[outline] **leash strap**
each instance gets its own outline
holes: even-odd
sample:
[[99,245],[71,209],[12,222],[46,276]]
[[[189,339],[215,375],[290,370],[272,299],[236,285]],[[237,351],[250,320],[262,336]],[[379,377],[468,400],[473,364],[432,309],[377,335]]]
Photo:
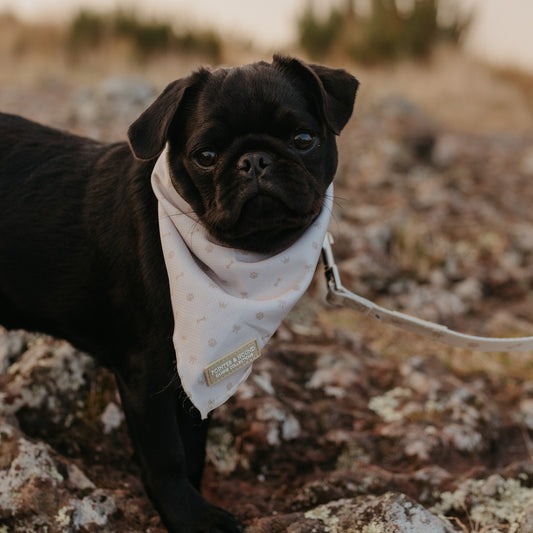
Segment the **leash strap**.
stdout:
[[324,240],[322,251],[322,257],[325,267],[325,273],[328,289],[327,302],[338,307],[345,306],[372,317],[381,322],[393,325],[427,338],[455,347],[490,352],[502,352],[525,351],[533,350],[533,337],[507,338],[491,338],[468,335],[451,330],[445,326],[437,324],[411,316],[407,314],[386,309],[346,289],[342,284],[332,250],[333,238],[331,234],[327,233]]

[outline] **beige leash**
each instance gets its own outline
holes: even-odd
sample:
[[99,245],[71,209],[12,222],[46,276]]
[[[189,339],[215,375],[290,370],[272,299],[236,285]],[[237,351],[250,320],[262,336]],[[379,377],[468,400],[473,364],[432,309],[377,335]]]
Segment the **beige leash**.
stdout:
[[335,262],[332,249],[333,239],[330,233],[326,233],[322,250],[322,257],[325,267],[325,273],[328,287],[327,302],[335,306],[346,306],[376,319],[381,322],[393,325],[414,333],[451,346],[474,350],[498,352],[526,351],[533,350],[533,337],[507,338],[491,338],[468,335],[451,330],[444,326],[414,317],[407,314],[386,309],[369,300],[357,295],[345,288],[342,284],[337,266]]

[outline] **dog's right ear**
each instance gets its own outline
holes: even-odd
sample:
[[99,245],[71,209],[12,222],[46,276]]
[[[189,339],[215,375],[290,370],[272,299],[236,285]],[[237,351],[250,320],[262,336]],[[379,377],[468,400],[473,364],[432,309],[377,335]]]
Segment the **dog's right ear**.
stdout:
[[151,160],[159,156],[164,149],[169,129],[178,112],[186,94],[190,89],[199,85],[209,74],[208,70],[203,69],[188,77],[171,82],[151,105],[132,123],[128,130],[128,141],[135,158],[145,161]]

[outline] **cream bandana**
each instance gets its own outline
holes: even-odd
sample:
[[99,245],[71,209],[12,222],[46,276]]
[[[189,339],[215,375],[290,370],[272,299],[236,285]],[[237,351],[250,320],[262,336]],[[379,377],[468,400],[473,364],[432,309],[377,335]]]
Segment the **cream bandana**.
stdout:
[[299,240],[281,253],[271,256],[245,252],[223,246],[216,242],[201,224],[191,208],[172,186],[165,149],[158,159],[152,173],[152,186],[158,201],[160,234],[170,287],[175,326],[173,337],[178,371],[184,390],[204,418],[212,410],[226,401],[251,372],[252,362],[260,356],[260,351],[274,333],[283,319],[306,290],[314,274],[331,213],[333,188],[329,186],[321,213]]

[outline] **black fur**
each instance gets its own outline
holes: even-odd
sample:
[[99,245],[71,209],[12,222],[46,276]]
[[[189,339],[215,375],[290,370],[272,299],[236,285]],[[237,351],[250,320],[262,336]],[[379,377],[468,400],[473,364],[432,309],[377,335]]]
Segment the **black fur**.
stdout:
[[[199,493],[205,453],[206,424],[185,398],[176,372],[172,340],[173,324],[168,282],[159,237],[156,200],[150,187],[150,176],[157,156],[169,142],[171,170],[176,187],[198,213],[210,231],[227,244],[265,251],[290,243],[305,229],[317,212],[336,167],[335,135],[343,128],[351,113],[358,82],[347,73],[277,57],[272,65],[261,63],[235,69],[210,72],[205,69],[172,84],[129,129],[129,143],[105,144],[48,128],[10,114],[0,114],[0,325],[41,331],[66,339],[91,354],[115,373],[132,441],[141,464],[144,484],[170,533],[233,532],[241,530],[232,515],[206,502]],[[310,115],[323,144],[312,154],[282,148],[284,132],[267,113],[281,110]],[[197,168],[188,142],[193,138],[212,137],[208,125],[222,120],[239,144],[217,146],[220,169]],[[255,179],[269,183],[253,187],[269,189],[259,201],[248,188],[244,199],[222,206],[216,200],[215,181],[229,188],[232,174],[246,186]],[[269,179],[251,174],[249,161],[255,161],[257,152],[268,153]],[[278,182],[273,169],[290,164],[296,185]],[[234,238],[231,232],[242,224],[241,217],[258,232]],[[291,219],[290,230],[274,223],[273,218]],[[276,232],[284,237],[281,244],[269,234]],[[221,229],[223,217],[236,219]],[[241,210],[228,215],[224,210]],[[304,186],[309,192],[297,192]]]

